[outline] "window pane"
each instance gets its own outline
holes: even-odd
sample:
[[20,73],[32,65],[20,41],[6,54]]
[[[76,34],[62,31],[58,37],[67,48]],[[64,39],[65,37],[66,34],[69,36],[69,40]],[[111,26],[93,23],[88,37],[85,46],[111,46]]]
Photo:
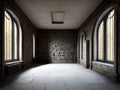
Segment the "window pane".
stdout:
[[19,59],[22,60],[22,32],[20,28],[19,31]]
[[108,16],[107,21],[107,28],[106,32],[107,36],[106,40],[107,48],[107,60],[109,61],[113,61],[114,59],[114,10],[112,10]]
[[5,41],[4,39],[5,47],[4,51],[5,49],[5,55],[4,59],[7,60],[11,60],[12,58],[12,26],[11,28],[12,24],[11,21],[12,23],[10,15],[5,11],[5,16],[4,17],[5,21],[4,28],[5,29],[4,32],[4,37]]
[[83,59],[83,45],[84,39],[84,35],[82,35],[81,38],[81,59]]
[[35,60],[35,35],[33,35],[33,57]]
[[104,25],[103,21],[102,21],[98,29],[98,58],[99,60],[103,60],[103,54],[104,44],[104,40],[103,42],[104,38],[104,30],[103,23]]
[[14,23],[14,59],[17,59],[17,44],[18,46],[17,41],[17,26],[15,22]]

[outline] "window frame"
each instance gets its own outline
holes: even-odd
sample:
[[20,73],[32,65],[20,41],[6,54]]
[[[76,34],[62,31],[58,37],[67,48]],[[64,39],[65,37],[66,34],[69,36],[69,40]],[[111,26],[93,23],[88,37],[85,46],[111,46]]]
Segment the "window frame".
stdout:
[[[7,59],[9,60],[6,59],[5,61],[5,57],[8,55],[5,56],[4,54],[4,58],[5,63],[13,62],[18,61],[20,61],[19,54],[20,56],[19,51],[20,50],[19,47],[20,47],[19,42],[20,38],[19,33],[19,25],[17,21],[11,13],[11,11],[10,11],[6,9],[4,11],[4,16],[5,16],[5,12],[10,16],[11,20],[11,24],[13,24],[11,26],[12,30],[11,28],[12,32],[11,30],[12,34],[11,36],[12,38],[11,49],[11,53],[12,57],[11,55],[12,59]],[[17,32],[17,40],[16,38],[17,42],[17,59],[15,59],[15,54],[14,53],[15,47],[14,46],[15,42],[14,38],[15,40],[14,35],[14,29],[15,31],[14,26],[14,22],[16,24]],[[5,45],[5,36],[6,38],[5,33],[5,27],[4,30],[4,47]],[[4,18],[4,26],[5,24],[5,17]],[[4,52],[5,54],[5,46],[4,48]],[[21,38],[22,38],[22,37],[21,36]]]
[[84,45],[86,41],[86,32],[81,32],[80,37],[80,59],[83,60],[84,58],[84,52],[85,54],[84,49]]
[[[110,13],[114,10],[114,19],[116,18],[116,9],[115,8],[111,8],[103,17],[99,23],[97,29],[97,38],[96,36],[97,40],[97,61],[107,63],[114,64],[115,57],[115,53],[114,56],[114,60],[112,61],[107,60],[107,51],[106,46],[107,48],[107,41],[106,43],[107,39],[106,41],[107,36],[106,32],[107,34],[107,19]],[[98,52],[99,54],[98,49],[98,40],[99,42],[98,38],[99,34],[99,29],[100,25],[102,22],[103,20],[104,24],[103,27],[104,25],[104,30],[103,37],[104,35],[103,40],[103,60],[98,59]],[[114,35],[115,34],[116,26],[115,27],[116,23],[114,20]],[[114,44],[115,42],[115,35],[114,36]],[[114,47],[114,53],[115,51],[115,45]]]

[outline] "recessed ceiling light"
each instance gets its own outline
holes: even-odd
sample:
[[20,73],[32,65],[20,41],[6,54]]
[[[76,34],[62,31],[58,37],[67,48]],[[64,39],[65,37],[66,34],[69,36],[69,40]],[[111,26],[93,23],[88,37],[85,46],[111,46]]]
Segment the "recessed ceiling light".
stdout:
[[64,18],[65,12],[63,11],[54,11],[52,12],[51,13],[51,18],[52,24],[63,24],[64,22]]

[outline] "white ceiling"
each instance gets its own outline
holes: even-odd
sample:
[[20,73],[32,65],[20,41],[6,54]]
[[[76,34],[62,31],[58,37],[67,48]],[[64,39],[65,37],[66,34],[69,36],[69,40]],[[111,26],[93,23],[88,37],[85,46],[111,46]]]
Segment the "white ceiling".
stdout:
[[[90,15],[97,7],[103,0],[15,0],[15,1],[18,5],[23,11],[35,26],[40,29],[77,29]],[[53,12],[54,11],[64,11],[65,13],[64,20],[64,24],[52,24],[51,19],[51,12]]]

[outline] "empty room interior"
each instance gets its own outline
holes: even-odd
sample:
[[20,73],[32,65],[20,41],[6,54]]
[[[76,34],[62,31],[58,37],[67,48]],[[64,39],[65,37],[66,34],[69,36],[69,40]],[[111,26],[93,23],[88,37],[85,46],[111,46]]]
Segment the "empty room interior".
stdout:
[[103,90],[120,90],[120,28],[120,0],[0,0],[0,90]]

